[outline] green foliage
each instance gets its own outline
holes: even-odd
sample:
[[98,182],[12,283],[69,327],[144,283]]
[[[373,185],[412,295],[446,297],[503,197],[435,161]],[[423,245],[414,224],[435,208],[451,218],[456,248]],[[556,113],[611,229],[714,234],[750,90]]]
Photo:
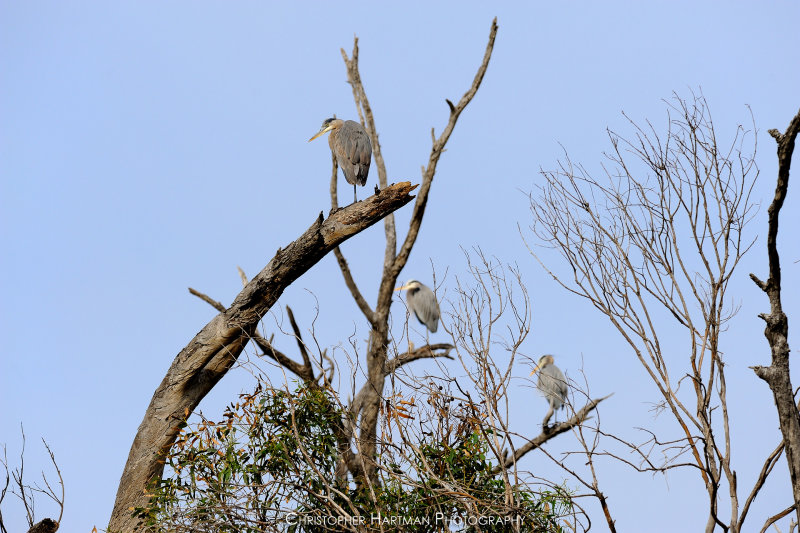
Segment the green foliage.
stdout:
[[[414,481],[397,477],[388,479],[379,494],[378,503],[384,514],[405,517],[417,522],[429,522],[435,525],[450,525],[458,530],[496,532],[510,531],[513,524],[518,524],[522,532],[543,531],[562,531],[557,519],[570,511],[567,493],[548,492],[543,494],[534,493],[525,487],[513,487],[509,492],[502,478],[492,472],[493,465],[487,458],[488,444],[478,431],[472,431],[452,446],[431,438],[419,445],[415,471],[426,475]],[[435,531],[439,529],[432,528],[419,531]],[[510,494],[512,502],[506,500]]]
[[343,412],[330,391],[314,386],[302,386],[292,393],[276,389],[258,390],[230,407],[219,424],[204,419],[191,430],[187,425],[165,459],[165,476],[152,484],[150,506],[134,510],[144,526],[153,532],[204,531],[256,533],[266,531],[309,532],[357,530],[450,531],[509,531],[516,522],[522,531],[562,531],[557,520],[570,512],[569,496],[563,492],[535,493],[525,486],[509,487],[499,475],[493,474],[485,437],[470,424],[462,424],[452,438],[435,438],[433,432],[420,442],[393,445],[400,453],[381,453],[383,467],[380,482],[358,486],[352,482],[337,481],[337,434],[341,435]]

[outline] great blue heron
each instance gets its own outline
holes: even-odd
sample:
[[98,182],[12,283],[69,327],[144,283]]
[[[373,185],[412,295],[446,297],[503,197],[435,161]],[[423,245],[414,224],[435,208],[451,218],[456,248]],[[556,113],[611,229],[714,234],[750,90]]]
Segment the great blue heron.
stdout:
[[427,329],[432,333],[437,332],[440,315],[440,311],[438,303],[432,290],[418,281],[411,279],[404,285],[394,290],[397,291],[406,290],[407,294],[406,299],[408,308]]
[[354,202],[357,202],[356,191],[356,185],[365,186],[371,161],[372,147],[368,134],[360,123],[350,120],[345,121],[335,118],[329,118],[324,120],[318,133],[309,139],[309,142],[330,131],[329,144],[337,163],[344,173],[346,181],[354,186]]
[[549,405],[549,409],[543,421],[543,427],[547,428],[549,420],[555,411],[563,407],[565,402],[568,390],[566,379],[562,371],[558,367],[554,365],[554,359],[552,355],[546,354],[541,357],[531,375],[532,376],[538,372],[539,374],[537,385],[538,390],[542,392]]

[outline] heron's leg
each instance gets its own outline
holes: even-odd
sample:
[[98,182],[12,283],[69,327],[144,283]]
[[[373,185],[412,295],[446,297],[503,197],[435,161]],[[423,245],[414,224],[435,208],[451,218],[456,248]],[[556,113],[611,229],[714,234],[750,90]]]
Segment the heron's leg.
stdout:
[[354,184],[354,203],[358,202],[357,201],[356,184]]
[[547,428],[548,427],[548,423],[550,419],[554,412],[554,408],[553,408],[552,404],[551,404],[548,411],[545,416],[542,424],[543,428]]

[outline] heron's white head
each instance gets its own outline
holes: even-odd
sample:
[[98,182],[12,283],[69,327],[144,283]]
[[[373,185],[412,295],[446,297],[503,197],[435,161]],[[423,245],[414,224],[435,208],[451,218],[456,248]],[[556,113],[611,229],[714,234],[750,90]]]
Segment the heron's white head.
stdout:
[[402,286],[395,289],[395,291],[410,290],[420,289],[421,283],[416,280],[412,279],[410,279]]
[[532,376],[541,370],[545,367],[551,364],[554,364],[554,360],[553,356],[549,354],[544,354],[546,355],[541,356],[534,369],[529,376]]

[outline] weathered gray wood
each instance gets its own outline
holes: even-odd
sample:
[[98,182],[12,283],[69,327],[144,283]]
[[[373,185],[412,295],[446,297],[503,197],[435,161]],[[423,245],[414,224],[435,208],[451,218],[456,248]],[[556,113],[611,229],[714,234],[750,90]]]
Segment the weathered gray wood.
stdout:
[[163,474],[163,464],[158,461],[169,449],[178,435],[179,425],[232,366],[248,342],[258,323],[287,287],[338,245],[411,201],[414,197],[408,194],[417,186],[405,182],[389,186],[372,197],[333,212],[324,220],[322,214],[303,235],[283,249],[279,249],[265,268],[246,285],[229,307],[211,320],[176,357],[154,394],[136,434],[121,479],[108,528],[112,533],[136,531],[137,519],[132,517],[131,508],[143,506],[149,502],[144,490],[149,481]]
[[776,139],[779,168],[775,196],[768,210],[767,252],[769,261],[769,278],[765,284],[753,274],[750,275],[753,280],[768,296],[770,303],[770,313],[758,315],[766,322],[765,335],[771,348],[771,365],[767,367],[759,366],[752,367],[756,374],[767,383],[773,393],[785,447],[785,454],[789,469],[797,518],[800,522],[800,416],[795,401],[789,366],[788,319],[782,308],[781,297],[781,278],[780,259],[777,246],[777,237],[779,225],[779,214],[787,194],[791,163],[796,138],[800,130],[800,110],[783,135],[774,129],[768,131]]

